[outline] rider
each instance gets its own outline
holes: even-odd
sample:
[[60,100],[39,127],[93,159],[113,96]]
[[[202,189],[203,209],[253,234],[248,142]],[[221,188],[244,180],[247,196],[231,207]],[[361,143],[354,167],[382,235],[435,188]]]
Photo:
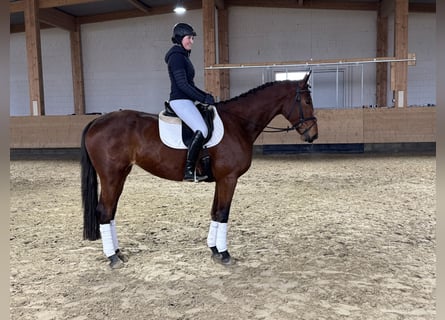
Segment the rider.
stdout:
[[207,176],[195,176],[195,169],[198,156],[202,148],[204,139],[207,137],[208,133],[207,127],[199,111],[194,103],[196,101],[211,105],[215,103],[214,97],[210,94],[203,91],[196,87],[193,80],[195,73],[193,65],[189,57],[196,33],[190,25],[185,23],[179,23],[174,26],[172,38],[173,45],[166,54],[165,61],[168,66],[169,77],[171,82],[170,105],[177,115],[184,122],[193,130],[194,134],[191,143],[188,148],[186,163],[184,173],[184,181],[201,181],[207,179]]

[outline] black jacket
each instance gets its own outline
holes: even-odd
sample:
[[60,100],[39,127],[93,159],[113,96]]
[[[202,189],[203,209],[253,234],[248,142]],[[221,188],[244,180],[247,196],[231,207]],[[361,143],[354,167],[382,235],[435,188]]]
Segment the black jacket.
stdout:
[[189,59],[190,51],[185,50],[181,45],[173,45],[165,56],[165,61],[168,65],[168,69],[171,85],[170,100],[183,99],[187,99],[204,103],[208,103],[209,95],[195,86],[194,81],[195,71],[191,60]]

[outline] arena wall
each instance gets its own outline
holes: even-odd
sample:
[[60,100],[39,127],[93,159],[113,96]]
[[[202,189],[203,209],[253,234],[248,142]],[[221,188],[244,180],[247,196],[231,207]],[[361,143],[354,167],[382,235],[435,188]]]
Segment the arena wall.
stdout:
[[[376,109],[366,108],[358,108],[345,110],[327,109],[317,110],[316,115],[318,119],[319,133],[319,139],[315,141],[313,145],[360,144],[374,144],[413,143],[436,142],[436,107],[411,107],[409,108],[380,108]],[[10,126],[10,149],[39,148],[79,148],[81,133],[86,124],[99,115],[72,115],[70,116],[23,116],[11,117]],[[281,133],[262,133],[255,142],[256,146],[277,145],[309,145],[299,140],[299,135],[293,131]],[[290,125],[283,116],[278,116],[271,122],[269,126],[286,128]]]
[[[370,143],[389,143],[412,142],[435,142],[435,131],[436,111],[435,107],[412,107],[408,108],[379,108],[330,109],[317,110],[316,115],[318,119],[319,137],[315,144],[327,144]],[[286,134],[268,133],[263,133],[256,141],[257,144],[299,144],[301,143],[293,131]],[[270,127],[287,127],[289,124],[284,117],[280,116],[271,121]]]
[[[128,108],[155,113],[160,111],[169,93],[169,84],[164,55],[170,46],[171,28],[179,19],[174,13],[81,25],[86,112],[108,112],[122,108]],[[229,63],[285,61],[374,57],[376,53],[376,11],[285,9],[231,7],[229,11]],[[69,32],[57,28],[41,30],[43,80],[46,115],[69,115],[74,113],[73,89],[71,71]],[[416,54],[416,66],[408,67],[408,105],[418,105],[435,104],[435,71],[436,59],[434,51],[435,43],[435,15],[430,13],[409,13],[409,51]],[[30,116],[25,33],[12,33],[10,39],[10,116]],[[193,25],[198,33],[191,57],[196,70],[195,82],[199,87],[204,88],[204,71],[202,16],[201,10],[192,10],[180,19]],[[351,100],[349,106],[356,107],[375,105],[375,65],[371,64],[365,69],[363,98],[361,100],[360,79],[350,78],[351,92],[346,98]],[[245,69],[230,71],[230,96],[233,97],[272,79],[264,76],[265,69]],[[315,81],[313,88],[314,101],[318,106],[317,97],[330,93],[335,86],[335,76],[327,85],[330,90],[326,90]]]
[[[86,113],[104,113],[124,108],[156,113],[162,109],[164,100],[168,97],[169,82],[163,55],[170,45],[171,26],[179,20],[174,14],[161,15],[82,25],[82,48],[86,109]],[[229,11],[230,63],[281,61],[313,59],[373,57],[376,52],[376,11],[281,9],[232,7]],[[435,75],[436,57],[433,49],[435,41],[435,15],[430,13],[409,13],[409,51],[416,54],[416,66],[408,67],[408,105],[424,106],[399,109],[389,108],[361,108],[362,104],[368,106],[375,104],[375,70],[365,71],[363,99],[354,98],[360,91],[351,92],[351,108],[335,108],[331,105],[316,110],[319,123],[319,139],[312,145],[323,146],[364,144],[435,143],[436,107],[425,107],[435,104]],[[79,148],[81,129],[97,115],[74,115],[69,38],[69,32],[59,29],[46,29],[41,31],[43,73],[46,116],[30,117],[25,33],[12,33],[10,40],[10,89],[10,146],[12,150]],[[264,70],[256,69],[230,70],[230,95],[235,96],[272,79],[264,76]],[[198,34],[194,47],[192,57],[196,70],[196,85],[204,87],[202,28],[201,10],[192,10],[180,20],[193,24]],[[294,131],[280,134],[262,133],[256,141],[256,146],[283,146],[294,150],[296,146],[305,146]],[[289,124],[281,116],[272,121],[271,126],[285,127]],[[317,96],[326,94],[315,83],[313,87],[314,104]],[[390,22],[388,34],[392,37],[394,23]],[[351,82],[356,87],[361,83],[354,78]],[[329,87],[335,87],[335,81],[329,83]]]

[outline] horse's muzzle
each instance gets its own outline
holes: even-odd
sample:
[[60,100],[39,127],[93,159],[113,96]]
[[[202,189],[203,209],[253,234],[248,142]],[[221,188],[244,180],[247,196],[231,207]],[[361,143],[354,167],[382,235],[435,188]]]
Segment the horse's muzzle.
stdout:
[[316,122],[314,121],[311,126],[304,131],[302,135],[301,133],[301,139],[306,142],[311,143],[317,139],[318,137],[318,127]]
[[306,142],[311,143],[318,138],[318,133],[316,134],[312,137],[307,137],[309,138],[305,139]]

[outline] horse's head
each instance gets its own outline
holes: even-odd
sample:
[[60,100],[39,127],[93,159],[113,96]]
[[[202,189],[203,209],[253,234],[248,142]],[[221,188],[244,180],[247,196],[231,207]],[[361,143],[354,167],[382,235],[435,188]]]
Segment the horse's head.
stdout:
[[308,82],[311,71],[302,80],[297,83],[295,94],[292,99],[292,102],[286,106],[283,110],[284,115],[300,135],[302,140],[311,143],[318,138],[318,131],[317,120],[314,114],[314,110],[309,86]]

